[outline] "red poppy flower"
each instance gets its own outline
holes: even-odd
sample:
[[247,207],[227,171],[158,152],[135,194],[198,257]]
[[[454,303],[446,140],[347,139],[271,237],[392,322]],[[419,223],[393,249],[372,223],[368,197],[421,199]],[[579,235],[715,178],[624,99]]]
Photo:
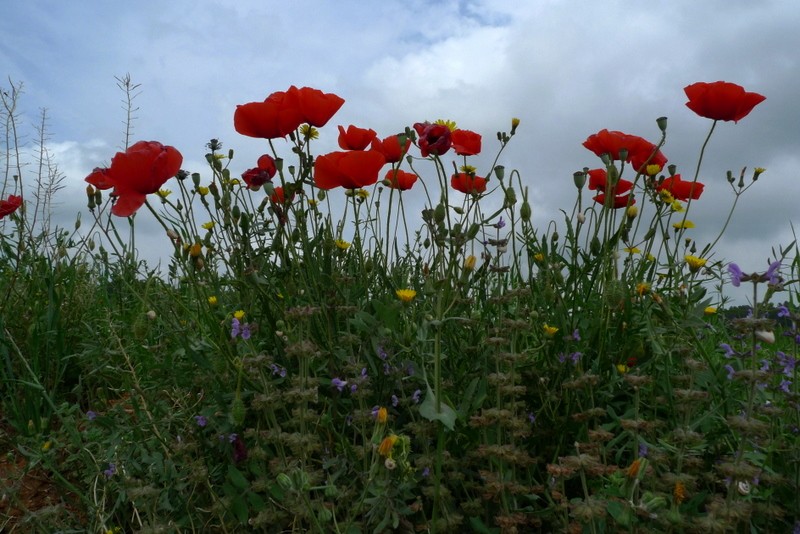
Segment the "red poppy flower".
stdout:
[[340,133],[338,139],[338,143],[341,148],[345,150],[364,150],[375,139],[377,135],[375,131],[371,129],[365,129],[350,125],[346,130],[341,126],[338,127]]
[[412,141],[404,135],[392,135],[381,140],[376,138],[372,142],[371,149],[376,150],[382,153],[386,159],[386,163],[396,163],[400,161],[407,152]]
[[416,174],[394,169],[390,169],[385,176],[385,180],[389,182],[389,187],[403,191],[411,189],[418,178]]
[[[628,206],[631,195],[627,193],[633,188],[633,183],[627,180],[619,179],[615,185],[610,188],[607,182],[607,172],[603,169],[594,169],[588,171],[589,177],[588,189],[593,190],[598,190],[602,193],[596,196],[592,199],[605,206],[606,199],[609,195],[613,196],[610,206],[616,209]],[[635,198],[629,204],[635,204]]]
[[665,190],[670,192],[674,198],[684,201],[686,201],[690,198],[696,200],[700,197],[704,189],[704,184],[697,182],[682,181],[680,173],[663,180],[656,188],[659,191]]
[[333,152],[316,158],[314,165],[314,180],[316,185],[322,189],[331,189],[337,187],[343,187],[347,189],[358,189],[377,182],[379,172],[385,163],[385,159],[381,153],[376,150],[364,151]]
[[419,137],[418,142],[422,157],[427,157],[432,154],[440,156],[444,154],[451,148],[452,142],[452,137],[450,129],[446,125],[426,123],[417,123],[413,125]]
[[476,155],[480,153],[481,149],[481,135],[468,130],[457,129],[451,133],[452,145],[457,154],[467,156]]
[[22,204],[22,196],[11,195],[5,200],[0,200],[0,219],[1,219],[11,214],[17,210]]
[[287,201],[283,187],[278,186],[274,188],[273,192],[270,196],[270,200],[275,204],[282,205],[289,203],[291,203],[295,196],[294,192]]
[[304,87],[297,90],[300,109],[304,122],[319,128],[324,126],[342,106],[345,101],[340,97],[332,93],[324,93],[320,90],[307,87]]
[[[594,169],[588,171],[589,177],[589,181],[588,188],[591,190],[598,190],[604,192],[606,192],[608,188],[607,181],[607,173],[605,169]],[[625,193],[631,190],[633,186],[633,183],[624,179],[619,179],[616,184],[614,190],[616,194]]]
[[657,164],[663,168],[668,160],[660,151],[654,152],[657,146],[642,138],[617,131],[611,131],[604,129],[599,132],[588,137],[582,145],[599,156],[607,153],[612,160],[620,160],[620,151],[627,150],[626,160],[639,172],[643,172],[645,164]]
[[98,189],[103,190],[109,189],[114,186],[108,175],[109,168],[102,168],[96,167],[90,175],[86,177],[85,181],[91,184]]
[[459,173],[453,175],[451,179],[451,186],[455,189],[466,194],[480,194],[486,191],[487,181],[485,178],[468,173]]
[[722,81],[712,83],[698,82],[685,87],[684,90],[689,100],[686,104],[691,110],[703,117],[715,120],[732,121],[737,122],[749,114],[755,106],[764,101],[766,97],[757,93],[746,92],[744,88],[736,84]]
[[274,160],[270,155],[266,154],[260,157],[257,161],[257,167],[249,169],[242,174],[242,178],[251,190],[257,190],[263,185],[274,177],[277,171],[276,165]]
[[269,139],[284,137],[299,127],[303,122],[303,116],[300,107],[297,90],[293,85],[287,92],[274,92],[266,98],[264,102],[252,102],[237,106],[234,115],[234,126],[237,132],[245,136]]
[[[631,199],[631,195],[629,194],[618,196],[613,196],[610,206],[614,209],[624,208],[630,204],[631,205],[635,204],[635,199]],[[602,193],[592,198],[599,204],[606,205],[606,198],[609,196],[604,193]]]
[[154,141],[140,141],[131,146],[124,152],[119,152],[112,158],[110,167],[104,171],[96,169],[85,180],[95,186],[99,183],[104,188],[114,187],[113,195],[118,198],[112,208],[112,214],[122,217],[133,215],[146,200],[146,195],[158,191],[166,181],[177,174],[183,159],[179,151],[171,146],[166,146]]
[[295,130],[304,122],[317,127],[324,126],[343,104],[344,100],[334,94],[328,94],[306,87],[299,89],[292,85],[287,91],[271,93],[264,102],[253,102],[237,106],[234,116],[234,125],[237,132],[246,136],[269,139],[284,137]]

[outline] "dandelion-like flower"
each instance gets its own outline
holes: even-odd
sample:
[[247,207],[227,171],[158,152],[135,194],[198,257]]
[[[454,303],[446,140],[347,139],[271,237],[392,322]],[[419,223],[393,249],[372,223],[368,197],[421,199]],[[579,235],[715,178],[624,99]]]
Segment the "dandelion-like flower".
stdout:
[[382,457],[392,458],[392,450],[394,446],[398,440],[398,436],[394,434],[391,434],[382,440],[378,448],[378,452]]
[[688,229],[695,228],[695,224],[691,221],[690,220],[687,220],[678,222],[672,224],[673,228],[677,230],[684,229]]
[[334,241],[334,245],[339,249],[343,251],[345,251],[352,245],[348,242],[340,239],[338,239]]
[[707,260],[706,259],[698,257],[691,255],[686,255],[685,260],[691,272],[694,273],[698,271],[707,264]]
[[407,303],[411,302],[415,297],[417,293],[414,289],[399,289],[395,291],[396,295],[402,302]]
[[557,333],[559,329],[557,327],[551,326],[546,323],[544,324],[543,325],[543,330],[546,336],[548,337],[552,337]]

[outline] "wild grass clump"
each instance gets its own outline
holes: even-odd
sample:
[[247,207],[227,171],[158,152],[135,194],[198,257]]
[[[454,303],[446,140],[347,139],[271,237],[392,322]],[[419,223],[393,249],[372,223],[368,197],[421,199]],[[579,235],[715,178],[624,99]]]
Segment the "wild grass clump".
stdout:
[[[520,125],[516,118],[496,135],[496,155],[483,171],[472,165],[486,148],[481,136],[447,121],[419,122],[385,138],[366,128],[339,127],[339,151],[315,154],[316,144],[337,134],[327,124],[344,102],[339,96],[297,87],[238,107],[233,120],[239,133],[265,139],[265,155],[244,164],[217,138],[205,145],[207,168],[184,170],[179,149],[153,141],[131,143],[87,177],[86,212],[71,231],[52,226],[36,214],[31,190],[56,199],[59,175],[39,166],[38,174],[19,164],[17,101],[20,87],[13,84],[3,98],[7,140],[0,226],[0,367],[5,461],[1,527],[9,531],[174,532],[607,532],[777,532],[792,529],[800,512],[796,361],[799,342],[795,244],[780,248],[762,270],[717,258],[715,244],[694,242],[690,212],[702,199],[701,163],[718,122],[743,119],[764,97],[723,82],[687,86],[690,108],[713,121],[692,174],[683,176],[661,151],[668,133],[666,117],[656,120],[656,141],[604,129],[583,143],[592,153],[564,183],[576,190],[575,204],[544,228],[534,224],[525,173],[500,164]],[[752,286],[749,313],[731,318],[725,292],[727,284]],[[738,200],[765,170],[736,178],[727,173],[734,201],[719,234],[723,235]],[[56,498],[33,502],[23,488],[33,475],[55,488]],[[163,232],[144,244],[135,224],[142,218],[156,219]],[[143,246],[168,258],[165,270],[150,269],[140,254]],[[135,85],[123,77],[129,119]]]

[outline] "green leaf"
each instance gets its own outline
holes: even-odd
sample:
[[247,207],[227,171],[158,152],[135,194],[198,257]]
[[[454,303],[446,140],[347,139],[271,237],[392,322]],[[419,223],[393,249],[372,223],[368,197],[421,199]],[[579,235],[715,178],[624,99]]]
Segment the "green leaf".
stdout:
[[232,465],[229,465],[228,470],[228,477],[231,482],[237,489],[244,490],[249,486],[248,482],[242,473]]
[[448,405],[442,401],[439,404],[439,410],[435,409],[437,404],[435,395],[429,384],[427,387],[427,393],[425,398],[420,406],[420,415],[431,421],[439,421],[452,431],[454,427],[457,416],[456,412]]

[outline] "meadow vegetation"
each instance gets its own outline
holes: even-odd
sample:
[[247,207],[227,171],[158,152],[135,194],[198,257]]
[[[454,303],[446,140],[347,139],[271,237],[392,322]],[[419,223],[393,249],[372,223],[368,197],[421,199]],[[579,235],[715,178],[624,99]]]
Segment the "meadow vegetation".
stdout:
[[[20,86],[11,82],[2,95],[4,181],[0,193],[0,445],[7,453],[0,464],[0,529],[7,532],[503,532],[787,532],[800,527],[800,428],[796,361],[799,342],[795,244],[776,245],[774,258],[718,258],[715,243],[695,243],[691,213],[704,202],[701,176],[728,182],[732,191],[731,216],[719,223],[722,236],[739,200],[765,170],[738,173],[702,167],[703,154],[714,149],[713,131],[743,119],[764,97],[727,82],[693,84],[685,89],[690,109],[709,119],[707,132],[698,132],[698,161],[670,162],[661,149],[669,133],[666,117],[642,126],[654,140],[605,129],[585,139],[586,157],[563,182],[575,191],[575,203],[544,228],[534,224],[528,184],[539,177],[503,161],[503,151],[525,124],[514,118],[488,139],[448,121],[419,122],[386,136],[364,127],[328,125],[345,100],[315,89],[293,87],[234,110],[236,132],[264,140],[264,155],[255,162],[238,162],[230,140],[211,139],[204,149],[207,168],[184,170],[181,150],[155,141],[134,141],[127,132],[122,149],[87,177],[86,208],[71,228],[52,226],[52,210],[65,178],[48,156],[44,117],[37,141],[23,147],[18,110]],[[143,261],[135,223],[155,219],[164,231],[144,246],[164,250],[164,270]],[[748,313],[727,316],[729,285],[752,287]],[[319,155],[313,151],[321,138],[337,139],[341,150]],[[472,165],[475,155],[497,153],[485,170]],[[136,86],[121,78],[130,111]]]

